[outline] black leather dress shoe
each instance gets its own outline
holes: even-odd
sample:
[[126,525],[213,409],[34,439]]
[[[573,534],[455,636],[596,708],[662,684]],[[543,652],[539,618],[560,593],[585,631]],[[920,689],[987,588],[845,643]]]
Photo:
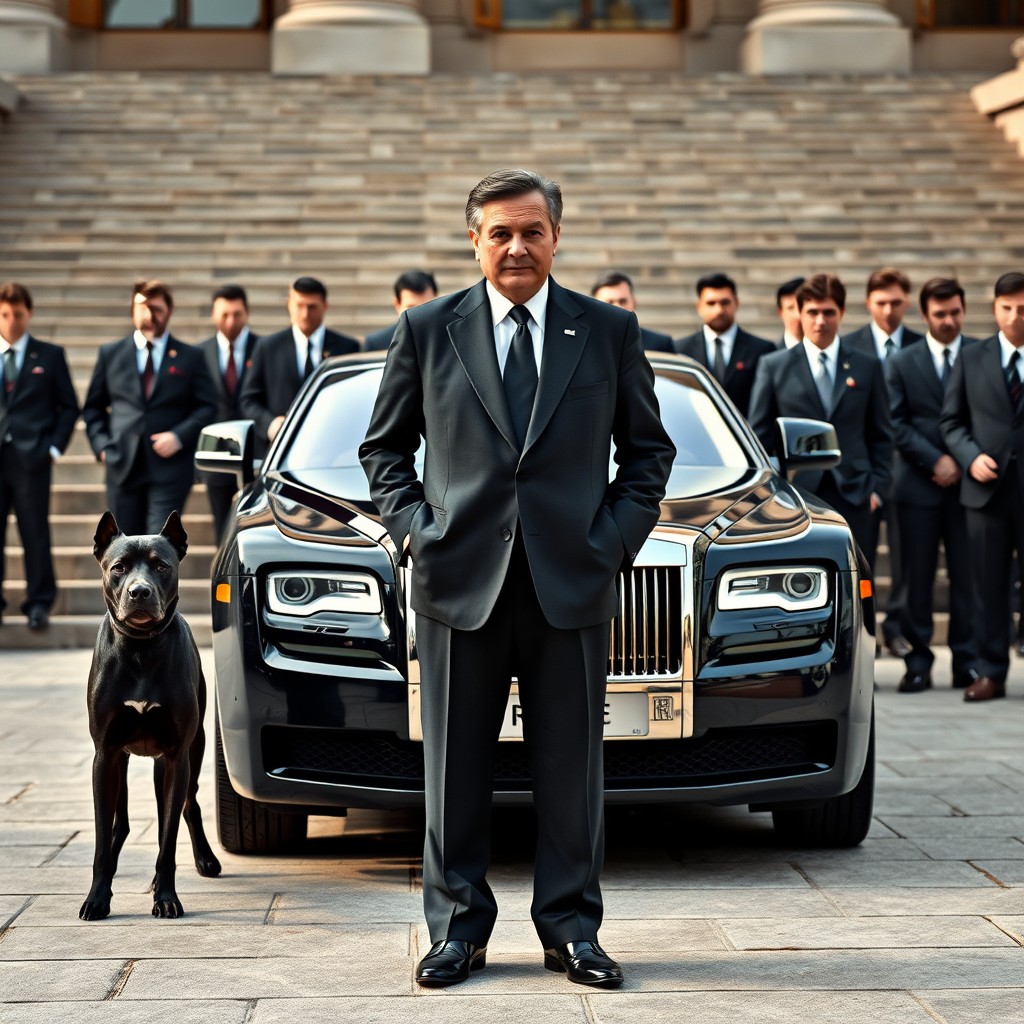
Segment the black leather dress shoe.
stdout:
[[467,980],[471,971],[482,969],[486,964],[486,947],[479,948],[472,944],[461,940],[443,940],[433,944],[427,954],[422,958],[417,966],[415,979],[418,984],[425,987],[442,987],[459,983]]
[[903,693],[913,693],[922,692],[932,687],[932,682],[930,674],[925,672],[908,672],[902,678],[898,686],[898,692]]
[[28,628],[34,630],[41,630],[47,628],[49,624],[49,614],[45,607],[37,605],[29,609],[28,614]]
[[608,988],[617,988],[623,983],[623,975],[620,966],[603,951],[596,941],[583,940],[564,944],[544,951],[544,965],[548,970],[566,973],[570,981],[580,984]]
[[972,669],[958,671],[953,673],[952,682],[953,689],[965,689],[970,687],[978,678],[978,674],[976,670]]

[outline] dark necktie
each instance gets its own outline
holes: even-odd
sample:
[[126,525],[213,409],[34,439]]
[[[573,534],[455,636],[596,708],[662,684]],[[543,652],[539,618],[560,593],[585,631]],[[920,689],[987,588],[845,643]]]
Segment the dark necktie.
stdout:
[[537,387],[538,375],[531,334],[529,328],[530,314],[526,307],[518,305],[511,309],[509,315],[517,324],[508,353],[504,370],[503,385],[509,410],[520,448],[524,443],[532,412]]
[[15,384],[17,373],[15,353],[13,347],[9,347],[4,355],[3,366],[3,385],[2,396],[4,405],[9,405]]
[[312,358],[312,346],[311,339],[307,339],[307,348],[303,374],[303,380],[307,379],[313,372],[314,368],[314,364]]
[[827,416],[831,413],[833,383],[826,353],[819,352],[819,367],[816,376],[816,384],[824,411]]
[[951,353],[947,346],[943,351],[943,365],[940,376],[940,381],[943,391],[947,389],[953,363]]
[[154,386],[155,378],[155,372],[152,354],[153,350],[153,343],[150,341],[146,341],[146,360],[141,376],[142,386],[144,397],[147,401],[150,399]]
[[720,383],[723,383],[726,372],[726,366],[724,356],[724,343],[720,337],[714,338],[714,353],[713,374]]
[[891,337],[885,339],[884,348],[885,355],[884,357],[886,362],[888,362],[897,350],[897,346]]
[[234,352],[234,341],[228,340],[228,355],[224,375],[224,381],[225,389],[229,397],[234,398],[237,389],[238,381],[238,375]]
[[1007,385],[1012,406],[1015,414],[1019,414],[1021,410],[1021,401],[1024,391],[1018,369],[1019,352],[1015,350],[1009,358],[1006,369]]

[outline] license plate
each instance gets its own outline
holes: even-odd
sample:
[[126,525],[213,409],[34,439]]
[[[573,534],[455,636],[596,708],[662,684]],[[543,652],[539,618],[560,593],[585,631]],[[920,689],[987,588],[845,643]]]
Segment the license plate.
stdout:
[[[648,695],[642,692],[607,693],[605,703],[605,719],[604,734],[605,738],[646,737],[649,732]],[[523,712],[517,693],[511,693],[500,735],[501,740],[521,740],[523,736],[522,724]]]

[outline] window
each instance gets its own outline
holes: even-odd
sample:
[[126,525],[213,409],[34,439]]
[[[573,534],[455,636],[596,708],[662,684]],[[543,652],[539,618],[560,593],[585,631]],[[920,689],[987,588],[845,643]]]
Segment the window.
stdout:
[[680,28],[684,22],[684,0],[474,0],[475,21],[481,26],[496,29],[566,31],[585,30],[606,31],[671,30]]
[[134,29],[266,29],[271,21],[269,11],[271,0],[69,0],[68,19],[71,24],[89,28]]
[[1024,0],[917,0],[917,17],[919,28],[957,28],[970,27],[977,28],[1024,27]]

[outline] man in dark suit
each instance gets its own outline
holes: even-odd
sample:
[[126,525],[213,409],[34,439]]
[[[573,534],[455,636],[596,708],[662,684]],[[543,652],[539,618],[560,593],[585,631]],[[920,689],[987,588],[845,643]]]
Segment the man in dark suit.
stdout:
[[[218,332],[197,346],[203,354],[217,397],[216,422],[243,418],[239,402],[241,387],[253,359],[258,339],[248,326],[249,312],[246,291],[237,284],[226,284],[215,290],[212,297],[211,319]],[[206,486],[218,543],[222,540],[228,524],[236,485],[232,475],[220,473],[199,473],[199,478]]]
[[[398,316],[406,310],[425,303],[437,297],[438,291],[435,277],[428,272],[414,269],[403,272],[394,282],[394,298],[393,303],[395,311]],[[397,321],[384,328],[366,335],[362,346],[365,351],[383,350],[389,347],[397,325]]]
[[1021,377],[1024,340],[1024,273],[1008,272],[995,283],[994,312],[998,334],[963,349],[953,368],[939,423],[945,443],[962,471],[960,498],[966,508],[967,540],[974,581],[974,629],[978,647],[977,680],[964,691],[964,700],[972,702],[1004,697],[1009,661],[1007,626],[1010,616],[1010,577],[1014,554],[1024,552],[1024,384]]
[[888,380],[895,444],[901,458],[894,463],[893,498],[897,508],[906,595],[901,632],[912,648],[905,657],[906,672],[898,687],[899,693],[920,692],[932,686],[933,595],[940,541],[945,552],[950,606],[948,644],[952,653],[953,687],[966,689],[975,681],[977,655],[971,619],[971,553],[966,542],[966,514],[958,498],[961,471],[943,439],[939,422],[945,390],[961,349],[976,341],[961,335],[966,302],[963,289],[955,279],[933,278],[922,287],[919,306],[929,330],[923,343],[904,347],[888,361]]
[[241,388],[240,407],[244,416],[255,421],[257,455],[263,456],[280,429],[289,408],[304,381],[325,358],[359,351],[357,339],[327,329],[323,324],[328,306],[326,287],[316,278],[301,276],[290,287],[287,305],[291,326],[277,333],[262,337]]
[[735,282],[723,272],[702,276],[696,283],[697,311],[703,322],[702,330],[673,342],[675,352],[689,356],[710,369],[743,416],[748,416],[751,392],[758,362],[763,356],[777,351],[774,343],[743,330],[736,322],[739,303]]
[[0,623],[5,603],[2,593],[5,560],[4,553],[8,516],[14,510],[23,547],[26,581],[26,597],[21,607],[31,629],[45,629],[56,593],[49,524],[49,502],[52,465],[58,460],[70,441],[79,409],[63,348],[31,337],[28,331],[34,304],[28,289],[14,282],[0,283]]
[[804,282],[805,278],[801,276],[784,281],[776,290],[776,300],[777,314],[783,326],[783,335],[777,347],[781,349],[789,349],[800,345],[803,338],[800,311],[796,298],[796,294],[799,288]]
[[[487,882],[493,761],[513,675],[517,677],[539,829],[532,913],[548,966],[581,984],[616,987],[622,970],[596,943],[603,913],[599,879],[603,856],[603,725],[610,620],[616,611],[616,573],[630,564],[656,522],[675,450],[660,423],[651,367],[644,356],[635,315],[560,287],[548,276],[559,238],[562,203],[558,184],[529,171],[506,169],[481,181],[470,193],[465,216],[484,281],[401,315],[360,457],[376,504],[398,551],[410,554],[421,683],[427,826],[423,881],[425,912],[433,945],[415,971],[419,985],[436,986],[460,982],[481,966],[498,908]],[[417,478],[414,455],[425,439],[424,477]],[[609,484],[607,470],[613,441],[617,471]]]
[[101,346],[83,407],[83,418],[93,451],[105,467],[107,504],[122,530],[129,534],[158,533],[172,510],[182,513],[194,480],[193,458],[199,432],[216,417],[216,395],[202,353],[169,334],[168,326],[173,310],[173,295],[163,281],[139,281],[133,286],[131,312],[135,332],[124,339]]
[[[611,270],[599,276],[592,286],[590,294],[599,301],[610,303],[635,313],[637,306],[634,286],[631,278],[621,271]],[[645,351],[659,351],[672,352],[672,340],[669,335],[645,328],[641,326],[641,344]]]
[[802,345],[764,357],[758,365],[750,406],[750,424],[769,453],[774,451],[776,417],[819,417],[834,425],[842,454],[842,462],[831,470],[796,473],[793,482],[822,499],[845,518],[873,573],[875,552],[871,547],[871,514],[880,507],[889,490],[893,444],[888,398],[881,363],[873,356],[848,348],[838,335],[845,305],[846,289],[836,276],[818,273],[807,279],[797,292],[804,337]]
[[[869,275],[866,286],[866,306],[871,318],[869,323],[843,337],[844,344],[876,356],[886,367],[891,357],[906,347],[922,340],[923,336],[902,323],[910,305],[911,281],[901,270],[884,266]],[[877,548],[882,522],[885,521],[890,570],[890,585],[882,634],[886,648],[894,656],[904,658],[910,653],[911,641],[902,634],[906,596],[906,581],[901,571],[904,561],[901,551],[901,539],[897,509],[898,500],[886,503],[872,518],[873,539],[871,548]],[[894,465],[901,459],[897,452]]]

